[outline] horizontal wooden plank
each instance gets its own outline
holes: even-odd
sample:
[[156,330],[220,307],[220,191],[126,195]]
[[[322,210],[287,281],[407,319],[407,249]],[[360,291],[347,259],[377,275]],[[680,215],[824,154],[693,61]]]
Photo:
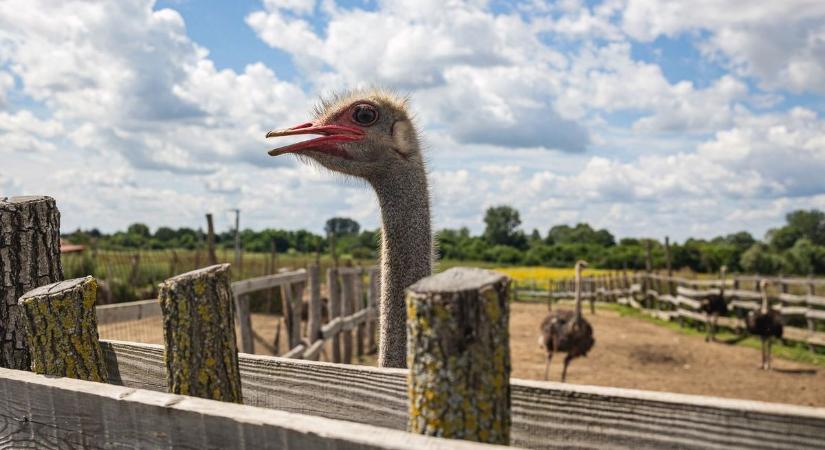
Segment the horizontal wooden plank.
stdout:
[[758,292],[739,289],[735,290],[726,291],[726,296],[741,299],[754,300],[761,301],[762,295]]
[[732,308],[736,308],[748,310],[750,311],[759,309],[760,305],[758,302],[752,301],[733,300],[728,303],[728,306]]
[[364,273],[365,269],[361,267],[339,267],[337,270],[339,275],[360,275]]
[[705,289],[701,290],[693,289],[681,286],[677,286],[677,294],[684,297],[699,298],[705,297],[711,295],[719,295],[720,292],[719,289]]
[[[791,449],[820,448],[825,434],[825,409],[686,395],[511,379],[513,417],[512,444],[530,448],[686,448],[780,448]],[[407,405],[406,370],[344,365],[241,354],[240,361],[245,404],[402,429],[406,426]],[[162,347],[112,341],[103,343],[108,362],[120,368],[118,380],[129,387],[164,385]],[[141,368],[137,374],[125,373],[136,367]],[[141,363],[128,362],[140,354]]]
[[665,302],[678,306],[678,298],[674,296],[670,295],[660,295],[659,300]]
[[787,303],[797,305],[805,305],[807,302],[807,295],[798,295],[786,293],[779,293],[776,297],[780,302]]
[[317,360],[320,353],[326,341],[325,339],[318,339],[311,345],[307,348],[303,355],[303,359],[312,360]]
[[157,299],[145,300],[115,304],[96,306],[97,324],[102,325],[138,320],[145,318],[163,315]]
[[328,339],[339,333],[341,331],[343,322],[343,318],[338,317],[325,324],[321,329],[322,336],[324,339]]
[[295,271],[259,277],[233,282],[231,286],[234,295],[239,296],[262,290],[275,288],[284,285],[299,282],[306,282],[308,278],[306,269],[300,269]]
[[698,301],[680,294],[677,297],[678,305],[682,307],[686,307],[694,310],[698,310],[701,306],[701,302]]
[[810,295],[806,297],[806,303],[811,306],[821,307],[825,308],[825,297],[819,296]]
[[806,317],[807,319],[816,320],[825,320],[825,310],[823,310],[809,309],[806,313]]
[[805,316],[809,308],[802,306],[780,306],[778,309],[783,316]]
[[281,356],[285,358],[298,359],[303,358],[304,353],[306,349],[306,346],[302,344],[299,344]]
[[46,377],[28,372],[0,368],[0,425],[3,447],[16,448],[180,448],[222,449],[227,448],[270,449],[424,449],[483,449],[504,448],[468,442],[429,437],[381,427],[198,398],[63,378]]

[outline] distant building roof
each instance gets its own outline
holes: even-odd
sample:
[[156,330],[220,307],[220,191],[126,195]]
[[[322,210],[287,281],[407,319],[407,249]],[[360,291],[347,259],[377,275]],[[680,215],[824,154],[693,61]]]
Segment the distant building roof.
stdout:
[[85,251],[85,246],[81,245],[73,244],[61,239],[60,242],[60,254],[69,253],[77,253]]

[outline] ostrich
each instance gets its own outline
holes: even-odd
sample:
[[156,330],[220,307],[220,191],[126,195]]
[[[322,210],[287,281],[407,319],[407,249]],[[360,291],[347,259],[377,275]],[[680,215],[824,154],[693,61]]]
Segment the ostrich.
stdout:
[[763,279],[760,283],[760,288],[762,296],[762,303],[759,312],[754,311],[749,314],[746,320],[747,329],[749,333],[759,336],[762,344],[762,362],[761,369],[766,370],[771,370],[771,352],[772,338],[782,338],[783,332],[783,326],[780,313],[770,308],[767,290],[768,281]]
[[404,292],[407,287],[432,273],[433,247],[430,224],[429,192],[424,159],[419,144],[418,134],[407,109],[407,101],[377,89],[351,92],[323,102],[317,107],[312,121],[289,128],[267,133],[266,138],[307,134],[321,135],[316,138],[270,150],[269,155],[295,154],[302,160],[316,163],[332,171],[364,180],[374,189],[380,206],[382,223],[381,242],[380,345],[379,352],[379,367],[406,367],[406,313]]
[[544,348],[547,354],[544,379],[548,379],[549,366],[554,352],[566,352],[561,381],[565,382],[567,369],[571,360],[577,357],[586,355],[594,345],[593,331],[589,322],[582,317],[581,278],[581,272],[588,264],[584,261],[578,261],[575,266],[575,310],[551,312],[542,322],[541,329],[540,343]]
[[720,293],[708,295],[700,299],[700,309],[706,314],[707,324],[705,342],[716,341],[715,336],[719,315],[727,315],[728,309],[724,296],[727,267],[723,265],[720,269],[721,280]]

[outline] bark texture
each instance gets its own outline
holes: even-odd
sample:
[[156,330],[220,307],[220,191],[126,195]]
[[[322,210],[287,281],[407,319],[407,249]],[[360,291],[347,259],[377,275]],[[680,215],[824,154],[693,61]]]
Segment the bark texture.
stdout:
[[32,370],[39,374],[66,377],[89,381],[108,382],[107,370],[99,340],[95,307],[97,284],[94,278],[90,276],[42,286],[27,293],[18,301],[23,312],[28,344],[32,361]]
[[408,428],[410,432],[443,437],[501,444],[509,444],[511,419],[510,366],[508,323],[508,277],[498,273],[479,269],[455,268],[424,279],[409,287],[406,299],[407,308],[409,417]]
[[230,287],[229,264],[221,264],[189,272],[170,279],[160,285],[159,298],[164,318],[165,359],[168,385],[171,393],[187,395],[217,400],[241,403],[242,398],[234,322],[234,302]]
[[17,300],[27,292],[38,287],[63,280],[63,272],[60,257],[59,240],[60,215],[53,198],[48,197],[0,197],[0,366],[20,370],[31,370],[31,359],[26,341],[23,312]]

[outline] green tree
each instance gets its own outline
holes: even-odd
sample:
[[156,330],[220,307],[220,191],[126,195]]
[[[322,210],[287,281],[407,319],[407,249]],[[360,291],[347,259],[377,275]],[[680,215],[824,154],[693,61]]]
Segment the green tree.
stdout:
[[483,239],[488,243],[492,245],[504,245],[522,249],[527,247],[527,241],[526,237],[522,231],[518,229],[521,223],[519,212],[514,208],[504,205],[487,208],[484,219],[485,225],[485,230],[483,234]]
[[333,233],[337,236],[340,236],[352,234],[358,234],[360,231],[360,225],[355,221],[349,218],[339,217],[335,217],[327,220],[325,227],[325,232],[328,234]]

